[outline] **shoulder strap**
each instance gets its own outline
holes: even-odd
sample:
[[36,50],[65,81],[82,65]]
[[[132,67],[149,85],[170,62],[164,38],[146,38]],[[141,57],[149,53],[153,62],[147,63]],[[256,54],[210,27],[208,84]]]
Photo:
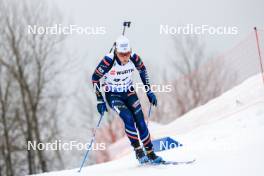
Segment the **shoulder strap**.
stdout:
[[113,59],[110,65],[110,70],[114,64],[115,61],[117,56],[116,55],[115,51],[114,54]]
[[[136,64],[134,59],[133,56],[135,53],[133,53],[130,55],[130,59],[136,68]],[[132,58],[133,58],[133,59],[132,60]]]

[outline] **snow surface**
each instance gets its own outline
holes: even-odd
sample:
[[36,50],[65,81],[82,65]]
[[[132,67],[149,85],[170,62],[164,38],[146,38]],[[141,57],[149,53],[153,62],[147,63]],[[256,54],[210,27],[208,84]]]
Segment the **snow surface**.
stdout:
[[174,160],[181,161],[196,158],[196,163],[189,165],[165,166],[164,165],[156,166],[139,166],[132,152],[122,158],[109,162],[85,167],[80,174],[76,169],[40,174],[37,176],[96,176],[142,176],[170,176],[174,175],[185,176],[212,176],[264,176],[264,140],[263,136],[264,132],[264,87],[260,75],[256,75],[247,80],[240,85],[227,92],[206,104],[195,109],[171,123],[156,130],[150,132],[156,137],[160,137],[169,136],[183,143],[183,147],[169,150],[157,153],[167,160]]

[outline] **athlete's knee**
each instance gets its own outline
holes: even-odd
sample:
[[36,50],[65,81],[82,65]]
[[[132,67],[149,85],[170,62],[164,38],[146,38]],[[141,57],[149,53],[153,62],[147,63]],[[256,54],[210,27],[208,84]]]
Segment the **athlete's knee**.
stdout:
[[138,121],[136,122],[137,128],[141,131],[148,131],[148,129],[144,119],[140,121]]
[[125,109],[121,109],[119,115],[123,121],[125,126],[125,129],[127,129],[134,132],[136,131],[135,126],[135,122],[133,116],[133,115],[126,107]]

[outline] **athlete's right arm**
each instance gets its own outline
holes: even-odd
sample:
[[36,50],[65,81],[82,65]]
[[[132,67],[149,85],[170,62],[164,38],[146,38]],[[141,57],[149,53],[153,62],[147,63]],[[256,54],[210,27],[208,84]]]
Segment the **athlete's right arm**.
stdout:
[[104,75],[105,74],[111,69],[112,58],[108,56],[105,56],[100,62],[96,68],[92,76],[93,91],[94,90],[96,94],[96,96],[98,101],[103,101],[103,97],[101,92],[100,89],[100,80]]

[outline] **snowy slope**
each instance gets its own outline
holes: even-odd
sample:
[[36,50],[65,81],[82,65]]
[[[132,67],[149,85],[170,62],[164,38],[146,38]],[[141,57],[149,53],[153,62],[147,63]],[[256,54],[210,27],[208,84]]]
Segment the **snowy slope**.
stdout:
[[84,168],[81,173],[77,173],[77,169],[41,174],[39,176],[85,176],[89,175],[104,176],[139,176],[143,175],[156,176],[168,176],[172,175],[189,176],[193,175],[206,176],[212,175],[217,176],[246,176],[250,175],[257,176],[264,176],[264,170],[263,166],[264,160],[264,140],[263,136],[264,132],[264,87],[260,75],[257,75],[245,81],[245,82],[206,104],[188,113],[182,118],[178,119],[166,126],[163,126],[155,131],[151,131],[155,137],[169,136],[179,141],[185,145],[182,148],[174,149],[158,153],[165,159],[172,160],[183,160],[192,158],[196,158],[196,162],[191,165],[165,166],[151,166],[139,167],[132,153],[117,160],[102,164],[95,165]]

